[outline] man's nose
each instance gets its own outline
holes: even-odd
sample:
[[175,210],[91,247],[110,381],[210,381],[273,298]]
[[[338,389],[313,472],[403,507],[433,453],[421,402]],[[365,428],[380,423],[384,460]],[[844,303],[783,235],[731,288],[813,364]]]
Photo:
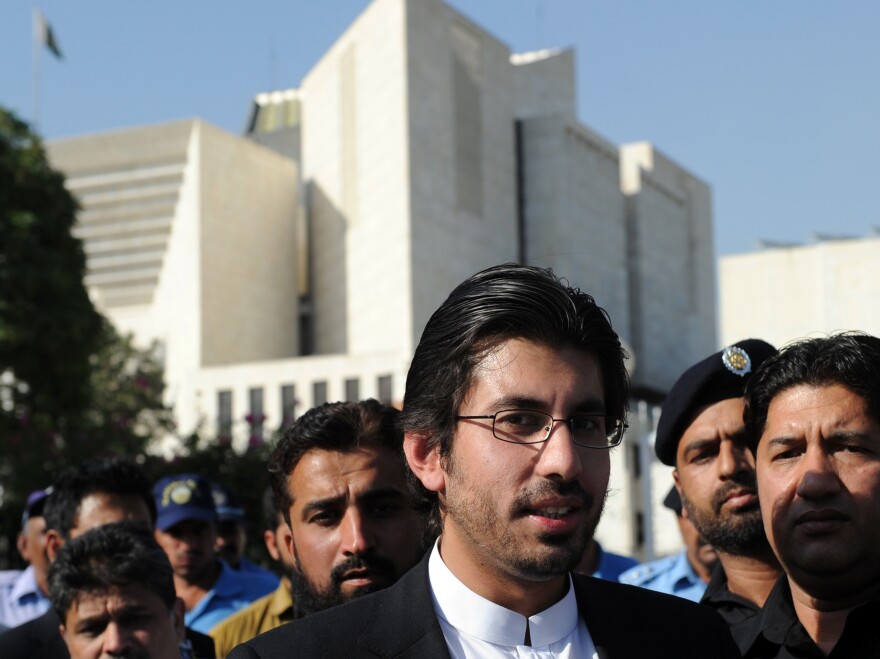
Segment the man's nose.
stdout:
[[835,495],[841,491],[841,483],[831,457],[819,446],[813,446],[808,448],[801,461],[800,475],[796,490],[797,495],[805,499],[816,500]]
[[538,470],[541,475],[548,478],[554,476],[564,481],[576,480],[580,476],[582,469],[582,460],[581,455],[574,443],[569,423],[565,420],[553,420],[549,437],[541,446],[541,451],[538,463]]
[[104,654],[117,654],[122,652],[129,647],[129,632],[112,620],[104,630],[102,648]]
[[342,552],[346,555],[362,555],[372,548],[372,541],[368,526],[368,522],[360,510],[352,509],[346,513],[342,526],[341,531],[343,535],[341,545]]
[[754,467],[753,460],[748,449],[743,446],[728,440],[724,440],[720,442],[718,461],[719,474],[723,479],[731,478],[743,473],[753,471]]

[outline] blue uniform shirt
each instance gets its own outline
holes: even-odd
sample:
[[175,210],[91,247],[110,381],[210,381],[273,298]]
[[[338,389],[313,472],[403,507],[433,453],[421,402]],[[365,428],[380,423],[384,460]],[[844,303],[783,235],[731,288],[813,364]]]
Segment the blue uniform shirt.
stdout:
[[189,611],[185,615],[185,623],[187,627],[206,635],[214,626],[235,612],[276,589],[278,584],[278,578],[265,578],[253,573],[242,573],[232,570],[225,562],[221,561],[221,572],[213,588]]
[[40,616],[50,608],[50,602],[47,596],[42,593],[37,585],[33,566],[29,566],[22,572],[14,571],[0,572],[0,624],[10,628],[15,627]]
[[651,590],[674,595],[697,602],[699,602],[707,586],[698,576],[688,561],[684,550],[678,554],[660,559],[634,567],[620,575],[619,579],[621,583],[643,587]]
[[597,550],[599,553],[599,560],[597,569],[592,576],[611,581],[617,581],[620,574],[625,571],[637,565],[637,561],[630,557],[625,556],[604,551],[597,541]]

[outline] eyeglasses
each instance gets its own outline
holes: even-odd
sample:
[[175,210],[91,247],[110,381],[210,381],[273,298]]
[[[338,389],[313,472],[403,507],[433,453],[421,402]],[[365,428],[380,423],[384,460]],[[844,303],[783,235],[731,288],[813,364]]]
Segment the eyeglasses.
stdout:
[[493,415],[463,416],[455,416],[456,420],[491,419],[493,435],[500,440],[512,443],[523,444],[541,443],[549,439],[555,422],[563,422],[569,426],[574,444],[584,447],[600,449],[611,448],[620,444],[625,430],[628,426],[619,419],[603,415],[581,414],[569,418],[557,419],[548,414],[536,411],[516,409],[500,411]]

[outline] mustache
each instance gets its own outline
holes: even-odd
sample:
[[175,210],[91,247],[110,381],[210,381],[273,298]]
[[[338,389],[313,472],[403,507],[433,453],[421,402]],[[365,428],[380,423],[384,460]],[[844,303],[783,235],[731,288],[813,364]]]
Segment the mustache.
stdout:
[[331,582],[338,587],[345,579],[345,574],[353,570],[368,570],[373,573],[393,576],[396,571],[394,563],[389,559],[383,556],[375,554],[368,554],[361,556],[351,556],[334,567],[331,572]]
[[551,497],[571,497],[579,499],[583,508],[591,508],[595,502],[594,497],[582,488],[578,481],[570,481],[542,480],[519,492],[512,503],[515,512],[525,512],[533,507],[532,502]]
[[731,492],[739,490],[745,489],[752,493],[756,493],[756,479],[754,473],[729,480],[714,492],[710,501],[711,506],[716,515],[720,513],[722,507]]

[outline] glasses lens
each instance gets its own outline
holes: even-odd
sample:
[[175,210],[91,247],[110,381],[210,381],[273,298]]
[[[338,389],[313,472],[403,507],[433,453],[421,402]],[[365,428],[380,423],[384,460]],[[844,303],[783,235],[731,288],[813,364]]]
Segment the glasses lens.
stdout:
[[536,443],[544,441],[548,434],[547,428],[552,424],[552,418],[548,415],[537,412],[521,410],[511,410],[497,413],[495,417],[493,432],[497,438],[505,441],[517,443]]
[[603,447],[608,445],[608,439],[605,430],[606,425],[605,417],[597,415],[582,415],[573,417],[570,423],[573,440],[576,444],[584,446]]

